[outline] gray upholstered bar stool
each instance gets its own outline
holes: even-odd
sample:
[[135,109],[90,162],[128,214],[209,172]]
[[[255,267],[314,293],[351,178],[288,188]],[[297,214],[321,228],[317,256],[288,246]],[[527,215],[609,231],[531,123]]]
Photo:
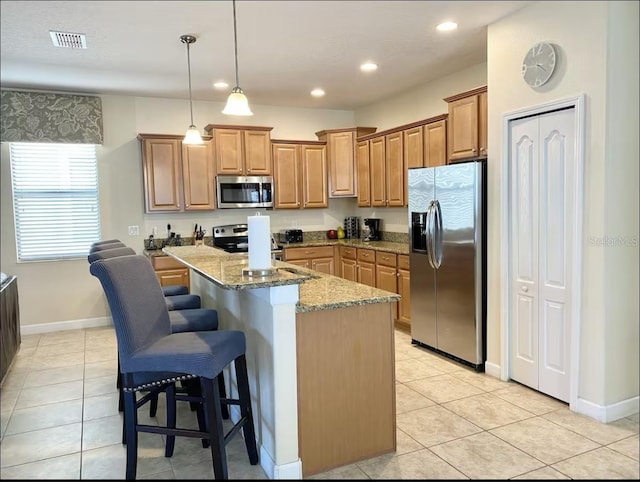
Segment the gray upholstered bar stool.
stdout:
[[[172,333],[187,332],[212,331],[218,329],[218,315],[216,310],[210,309],[204,309],[200,307],[200,297],[196,295],[178,295],[174,296],[163,296],[169,312]],[[132,248],[124,246],[95,252],[88,255],[88,262],[91,264],[97,260],[136,255],[135,251]],[[190,308],[180,309],[175,309],[176,305],[180,306],[181,302],[172,302],[171,300],[176,298],[182,300],[187,300],[181,304],[185,305],[188,303],[195,305],[197,299],[197,305]],[[157,397],[151,400],[150,416],[155,416],[157,407]],[[223,396],[226,392],[224,384],[224,380],[221,376],[219,379],[219,389]],[[226,419],[229,415],[226,405],[223,409],[223,417]],[[123,405],[122,391],[120,394],[119,409],[121,412]],[[121,390],[121,382],[118,377],[117,386]]]
[[[215,479],[228,479],[226,444],[242,430],[249,460],[252,465],[258,464],[258,456],[245,354],[246,342],[244,332],[232,330],[172,333],[168,310],[162,301],[163,296],[153,268],[144,255],[131,255],[94,261],[90,266],[90,273],[99,279],[110,307],[115,328],[124,390],[126,441],[126,479],[136,479],[138,432],[165,434],[167,441],[166,456],[172,456],[174,436],[194,437],[209,441]],[[205,410],[206,425],[199,430],[177,428],[174,391],[175,380],[198,380],[202,392],[193,400]],[[167,422],[165,426],[138,423],[136,391],[149,390],[167,390]],[[214,381],[222,375],[223,369],[233,364],[239,394],[237,399],[222,398]],[[241,418],[226,432],[222,422],[221,405],[238,404]]]

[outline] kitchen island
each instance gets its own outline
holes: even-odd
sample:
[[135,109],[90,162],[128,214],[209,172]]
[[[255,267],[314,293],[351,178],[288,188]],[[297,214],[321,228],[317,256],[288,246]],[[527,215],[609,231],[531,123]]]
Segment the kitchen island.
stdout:
[[[205,246],[164,247],[164,252],[190,268],[192,292],[201,295],[203,306],[218,309],[220,329],[238,329],[245,333],[247,340],[247,359],[261,465],[270,479],[297,479],[396,450],[394,346],[394,336],[391,303],[400,299],[396,294],[278,261],[272,262],[277,272],[264,278],[243,276],[242,268],[247,267],[247,254],[230,254],[218,249]],[[231,393],[237,394],[233,374],[228,371],[224,373]]]

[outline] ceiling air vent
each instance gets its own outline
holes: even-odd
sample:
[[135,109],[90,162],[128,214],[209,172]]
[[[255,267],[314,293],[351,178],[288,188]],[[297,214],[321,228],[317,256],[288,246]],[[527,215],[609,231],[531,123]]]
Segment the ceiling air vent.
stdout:
[[78,49],[86,49],[86,38],[85,34],[71,33],[65,32],[61,32],[49,31],[50,35],[53,45],[57,47],[69,48]]

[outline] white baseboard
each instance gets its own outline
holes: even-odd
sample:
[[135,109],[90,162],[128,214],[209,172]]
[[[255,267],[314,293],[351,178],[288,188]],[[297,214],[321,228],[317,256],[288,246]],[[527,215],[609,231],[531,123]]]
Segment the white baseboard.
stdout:
[[501,370],[500,365],[499,365],[486,361],[485,364],[485,373],[496,378],[500,379],[501,374]]
[[579,398],[575,408],[576,412],[592,418],[602,423],[609,423],[639,413],[640,407],[640,398],[637,396],[618,402],[604,406]]
[[278,479],[297,480],[302,480],[302,463],[300,459],[292,463],[281,465],[276,465],[268,452],[260,444],[259,448],[260,454],[260,464],[268,478],[272,480]]
[[106,317],[102,317],[56,322],[26,325],[21,325],[20,330],[21,335],[27,335],[77,329],[89,328],[105,326],[112,326],[112,320],[110,316]]

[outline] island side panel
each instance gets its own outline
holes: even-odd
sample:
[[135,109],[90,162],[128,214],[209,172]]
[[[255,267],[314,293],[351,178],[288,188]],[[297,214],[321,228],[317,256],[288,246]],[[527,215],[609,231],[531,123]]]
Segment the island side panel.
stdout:
[[299,447],[303,475],[308,476],[336,467],[395,451],[396,447],[395,377],[394,334],[391,303],[378,303],[328,310],[297,313],[298,413]]

